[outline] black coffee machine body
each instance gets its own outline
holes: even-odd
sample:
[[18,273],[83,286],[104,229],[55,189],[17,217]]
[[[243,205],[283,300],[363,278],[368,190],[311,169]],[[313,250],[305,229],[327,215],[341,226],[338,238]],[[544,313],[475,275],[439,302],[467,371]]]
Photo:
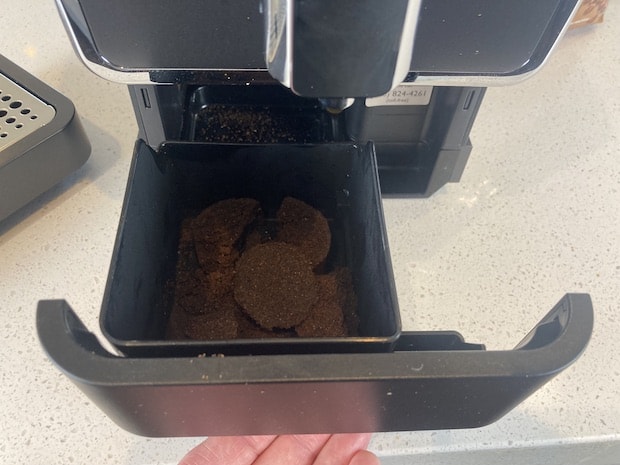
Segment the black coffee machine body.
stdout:
[[[58,0],[69,33],[85,64],[102,77],[129,84],[142,139],[152,147],[171,140],[249,143],[326,143],[338,141],[373,142],[376,148],[383,195],[428,196],[447,182],[459,180],[471,150],[469,133],[487,86],[515,84],[535,72],[546,60],[576,8],[577,0],[480,1],[468,2],[401,0],[391,2],[389,8],[377,1],[275,1],[247,0],[232,2],[187,0],[182,3],[137,1]],[[221,128],[203,128],[203,123],[219,109],[232,115],[233,108],[246,113],[269,113],[262,127],[270,136],[222,133]]]
[[[578,0],[547,0],[407,1],[251,0],[235,1],[57,0],[59,10],[78,53],[88,67],[103,77],[128,84],[140,130],[101,314],[101,329],[120,354],[108,353],[64,301],[42,301],[37,312],[39,335],[45,350],[66,374],[114,420],[132,432],[154,436],[380,431],[478,427],[493,422],[579,357],[592,330],[592,308],[588,295],[567,294],[513,351],[486,351],[482,345],[466,343],[457,332],[401,332],[380,196],[423,197],[460,178],[472,147],[468,136],[487,86],[515,84],[537,70],[545,61],[577,8]],[[269,198],[294,194],[321,202],[341,235],[342,258],[352,269],[360,303],[360,337],[310,340],[185,342],[162,340],[168,312],[160,297],[177,239],[182,210],[229,196],[261,193],[270,184]]]

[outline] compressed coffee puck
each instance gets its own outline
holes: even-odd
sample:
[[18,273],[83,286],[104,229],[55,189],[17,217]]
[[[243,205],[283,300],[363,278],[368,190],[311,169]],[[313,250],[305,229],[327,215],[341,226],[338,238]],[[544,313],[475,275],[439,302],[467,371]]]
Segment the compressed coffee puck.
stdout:
[[285,197],[277,213],[277,218],[280,224],[277,239],[299,247],[309,260],[314,269],[323,264],[329,252],[331,244],[331,234],[328,222],[321,212],[302,201],[291,197]]
[[234,297],[247,315],[265,329],[293,327],[305,320],[317,298],[316,281],[307,257],[295,246],[281,242],[269,242],[257,245],[245,252],[237,262],[234,284]]
[[231,293],[233,288],[234,269],[231,265],[230,267],[222,267],[218,270],[202,274],[203,278],[203,283],[208,300],[216,300],[227,294]]
[[201,267],[208,272],[224,267],[233,266],[239,256],[239,251],[237,247],[247,229],[260,215],[261,211],[259,202],[253,199],[245,198],[229,199],[214,203],[201,212],[192,223],[195,251]]
[[243,247],[244,250],[248,250],[257,245],[272,241],[275,234],[275,221],[264,218],[260,218],[254,222],[252,227],[245,236]]
[[238,324],[238,330],[237,337],[241,339],[255,339],[296,337],[296,333],[292,329],[282,330],[277,329],[271,330],[261,327],[242,311],[240,310],[237,316]]
[[174,294],[174,302],[184,311],[189,314],[198,314],[209,313],[212,308],[212,299],[209,298],[208,290],[205,284],[206,276],[202,271],[198,270],[188,271],[182,270],[177,273]]
[[228,301],[220,300],[220,308],[215,312],[196,315],[187,315],[184,322],[184,335],[188,338],[196,340],[222,340],[233,339],[237,338],[238,322],[236,315],[237,307],[232,295],[229,295]]
[[176,266],[177,272],[191,271],[197,268],[198,264],[195,249],[193,229],[193,222],[194,218],[185,218],[181,223],[179,230],[179,238],[177,250],[177,261]]
[[186,313],[195,314],[211,313],[219,308],[219,301],[232,293],[234,270],[232,267],[223,267],[219,270],[206,273],[199,269],[189,271],[185,270],[181,270],[177,272],[174,294],[175,303],[179,305]]
[[318,297],[317,301],[313,306],[309,315],[303,322],[295,327],[296,334],[301,337],[343,337],[347,335],[344,319],[342,291],[336,274],[330,274],[317,276],[318,292]]

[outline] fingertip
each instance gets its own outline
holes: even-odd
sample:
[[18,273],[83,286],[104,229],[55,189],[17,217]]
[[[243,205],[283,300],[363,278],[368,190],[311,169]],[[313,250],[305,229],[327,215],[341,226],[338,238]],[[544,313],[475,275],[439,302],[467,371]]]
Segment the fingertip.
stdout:
[[366,449],[368,446],[370,442],[372,437],[372,433],[359,433],[352,435],[356,437],[357,437],[357,446],[361,449]]
[[230,436],[228,437],[210,437],[195,447],[184,456],[179,463],[179,465],[218,465],[222,464],[231,465],[251,465],[262,452],[275,440],[276,436],[240,436],[238,437]]
[[379,458],[373,453],[367,450],[358,450],[353,456],[349,462],[349,465],[380,465]]

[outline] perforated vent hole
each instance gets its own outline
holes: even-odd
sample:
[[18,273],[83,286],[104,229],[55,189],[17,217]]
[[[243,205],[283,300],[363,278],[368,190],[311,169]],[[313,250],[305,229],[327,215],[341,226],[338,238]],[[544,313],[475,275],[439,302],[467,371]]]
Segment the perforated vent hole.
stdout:
[[54,108],[23,87],[0,72],[0,150],[13,144],[36,131],[52,121],[56,113]]

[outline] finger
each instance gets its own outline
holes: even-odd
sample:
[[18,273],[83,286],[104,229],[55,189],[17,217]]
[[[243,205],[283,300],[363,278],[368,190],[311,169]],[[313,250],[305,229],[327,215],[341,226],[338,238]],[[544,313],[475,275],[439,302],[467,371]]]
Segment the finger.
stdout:
[[349,465],[380,465],[380,462],[377,456],[373,453],[367,450],[360,450],[350,459]]
[[327,433],[320,435],[285,435],[277,437],[273,442],[260,456],[253,465],[311,465],[323,447],[330,437]]
[[229,436],[227,437],[210,437],[190,451],[179,463],[179,465],[251,465],[262,452],[275,440],[276,436]]
[[313,465],[348,465],[355,453],[366,448],[371,438],[371,434],[336,434],[331,436],[317,456]]

